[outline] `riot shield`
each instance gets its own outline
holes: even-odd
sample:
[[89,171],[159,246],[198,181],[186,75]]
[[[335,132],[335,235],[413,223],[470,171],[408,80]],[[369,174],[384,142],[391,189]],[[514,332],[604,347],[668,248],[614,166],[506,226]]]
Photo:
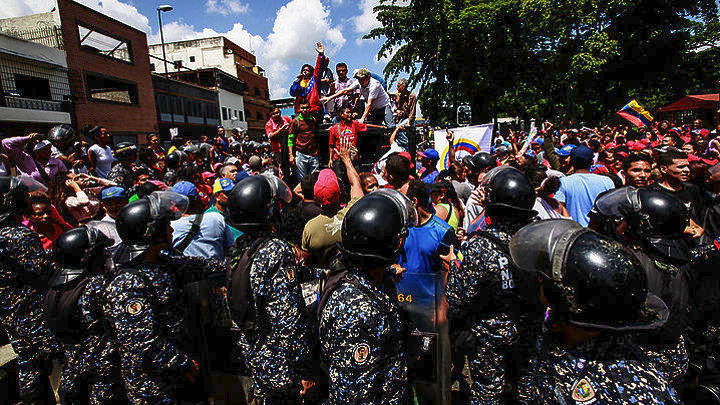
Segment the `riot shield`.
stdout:
[[405,272],[401,281],[397,283],[398,301],[407,313],[409,320],[409,333],[407,346],[409,379],[413,383],[419,404],[450,404],[450,353],[447,314],[447,305],[444,298],[445,288],[445,282],[443,273],[409,273]]

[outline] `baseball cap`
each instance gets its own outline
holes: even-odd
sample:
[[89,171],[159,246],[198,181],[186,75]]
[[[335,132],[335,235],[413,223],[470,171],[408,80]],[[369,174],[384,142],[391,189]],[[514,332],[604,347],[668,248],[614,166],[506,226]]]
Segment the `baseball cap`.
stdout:
[[370,71],[366,68],[360,68],[354,73],[354,77],[357,78],[361,78],[365,77],[370,76]]
[[213,185],[213,194],[215,194],[219,192],[226,192],[232,190],[235,184],[231,179],[223,178],[215,180],[215,181]]
[[316,201],[322,206],[332,205],[339,201],[341,192],[337,178],[333,170],[329,169],[324,169],[319,172],[318,179],[314,186],[314,196]]
[[580,159],[587,162],[588,161],[592,162],[594,154],[592,150],[588,146],[581,145],[573,148],[569,155],[571,158]]
[[576,147],[576,145],[571,144],[567,144],[569,145],[566,145],[557,151],[557,154],[560,156],[569,156],[571,153]]
[[537,144],[542,146],[544,143],[544,138],[536,138],[530,143],[535,144]]
[[187,197],[194,197],[199,196],[196,186],[192,183],[187,181],[181,181],[172,186],[172,191],[178,193]]
[[42,140],[36,144],[33,149],[33,151],[37,151],[45,148],[46,147],[51,146],[51,142],[47,140]]
[[434,149],[429,148],[420,154],[424,157],[431,160],[439,160],[439,153]]
[[531,158],[536,158],[536,154],[532,149],[528,149],[524,152],[524,156],[527,156]]
[[118,198],[126,198],[126,192],[124,188],[116,186],[112,186],[102,190],[101,195],[101,200],[111,199]]

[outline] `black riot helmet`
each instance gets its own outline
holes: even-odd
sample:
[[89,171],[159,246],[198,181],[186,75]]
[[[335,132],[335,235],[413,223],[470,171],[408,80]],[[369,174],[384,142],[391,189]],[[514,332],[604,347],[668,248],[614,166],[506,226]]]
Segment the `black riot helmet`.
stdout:
[[536,222],[520,229],[511,239],[510,252],[513,262],[519,269],[542,276],[545,295],[552,305],[553,317],[564,320],[577,326],[599,329],[622,331],[655,329],[663,325],[667,320],[669,313],[666,305],[660,298],[648,293],[648,283],[646,273],[635,255],[616,241],[583,227],[572,220],[554,219]]
[[0,226],[7,225],[10,220],[14,217],[21,214],[29,208],[28,201],[29,193],[35,191],[47,191],[47,188],[32,177],[24,174],[16,177],[6,176],[0,176]]
[[115,156],[118,160],[123,161],[134,161],[137,157],[137,149],[136,145],[131,142],[122,142],[117,145],[117,148],[115,152]]
[[54,127],[48,132],[48,140],[54,145],[58,148],[62,150],[75,140],[75,131],[70,125],[66,124],[62,124]]
[[485,207],[489,216],[515,216],[522,213],[526,216],[533,216],[537,214],[532,208],[535,205],[536,193],[534,188],[525,174],[514,168],[509,166],[499,166],[491,170],[484,175],[481,184],[485,191]]
[[76,279],[86,272],[94,270],[96,264],[104,264],[105,258],[104,249],[113,245],[113,241],[100,231],[94,228],[87,228],[82,226],[67,231],[60,235],[54,243],[53,247],[55,255],[55,259],[61,267],[55,271],[50,280],[50,287],[56,287],[67,284]]
[[342,240],[339,247],[348,259],[369,266],[387,265],[396,261],[403,245],[403,241],[408,233],[408,228],[417,225],[417,214],[411,201],[404,195],[396,190],[388,189],[381,189],[373,192],[360,199],[350,209],[344,218],[342,225]]
[[632,187],[630,186],[617,189],[604,193],[597,198],[594,211],[602,218],[625,219],[629,227],[629,231],[634,237],[647,240],[652,238],[675,239],[682,238],[690,219],[690,213],[686,206],[680,200],[673,196],[665,193]]
[[288,186],[280,179],[273,175],[262,174],[248,177],[238,182],[228,195],[225,216],[228,222],[240,230],[256,230],[266,228],[270,226],[273,216],[277,211],[277,205],[281,200],[288,204],[292,199],[292,195]]
[[116,257],[122,262],[134,258],[146,250],[150,246],[168,241],[168,226],[170,221],[179,219],[189,206],[189,201],[186,196],[170,191],[157,191],[145,197],[128,204],[121,209],[116,220],[116,227],[122,242]]
[[180,150],[175,150],[167,156],[166,160],[166,164],[169,169],[178,169],[186,158],[186,154]]

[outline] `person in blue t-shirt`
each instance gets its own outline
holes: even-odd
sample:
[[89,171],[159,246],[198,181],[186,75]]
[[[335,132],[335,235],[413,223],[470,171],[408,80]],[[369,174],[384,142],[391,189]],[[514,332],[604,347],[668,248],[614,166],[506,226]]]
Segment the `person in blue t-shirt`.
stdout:
[[561,178],[561,185],[554,197],[560,204],[566,208],[572,219],[584,226],[587,227],[589,222],[588,214],[593,207],[595,200],[600,193],[614,188],[614,182],[608,177],[590,173],[589,170],[593,162],[593,151],[586,146],[576,146],[570,153],[570,163],[575,172],[571,175]]
[[400,263],[401,267],[406,269],[402,280],[397,283],[398,291],[414,292],[414,299],[416,303],[433,300],[438,291],[431,275],[441,275],[441,279],[444,285],[445,276],[443,263],[439,256],[448,254],[451,245],[457,244],[457,240],[453,229],[444,221],[434,215],[428,185],[416,180],[410,183],[406,196],[414,203],[418,213],[418,226],[410,228],[408,236],[405,241],[404,250]]

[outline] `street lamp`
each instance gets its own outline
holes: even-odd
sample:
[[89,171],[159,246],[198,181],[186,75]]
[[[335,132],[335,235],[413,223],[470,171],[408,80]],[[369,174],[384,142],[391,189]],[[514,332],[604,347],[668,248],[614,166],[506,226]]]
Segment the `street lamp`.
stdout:
[[165,52],[165,48],[163,30],[161,16],[161,12],[168,12],[173,10],[173,7],[169,5],[161,5],[157,8],[161,39],[161,43],[163,55],[164,68],[166,76],[168,75],[167,61]]

